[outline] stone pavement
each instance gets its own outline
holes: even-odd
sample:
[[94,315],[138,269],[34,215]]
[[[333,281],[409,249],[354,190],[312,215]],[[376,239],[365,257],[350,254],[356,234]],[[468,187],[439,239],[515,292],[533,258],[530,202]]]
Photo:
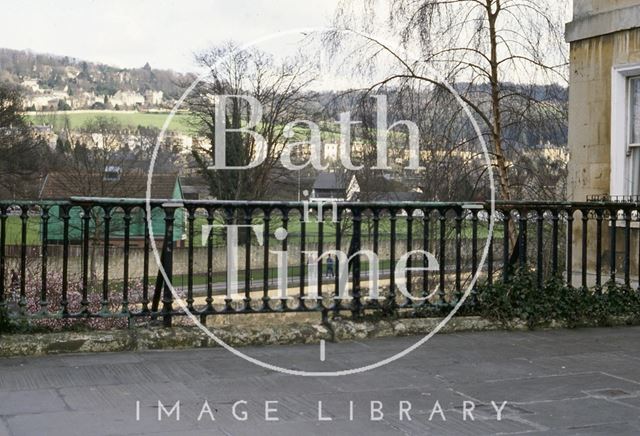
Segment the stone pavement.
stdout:
[[[415,434],[532,434],[567,435],[571,434],[640,435],[640,327],[524,332],[490,332],[441,334],[401,360],[362,374],[336,377],[311,377],[289,376],[253,365],[220,348],[192,350],[94,354],[0,359],[0,435],[120,435],[124,434],[229,435],[324,435],[363,434],[372,435]],[[372,363],[412,345],[419,338],[405,337],[326,345],[326,360],[321,362],[319,345],[274,346],[242,348],[243,353],[272,364],[313,371],[347,369]],[[177,421],[178,406],[166,417],[178,400],[180,417]],[[499,421],[496,412],[505,402]]]

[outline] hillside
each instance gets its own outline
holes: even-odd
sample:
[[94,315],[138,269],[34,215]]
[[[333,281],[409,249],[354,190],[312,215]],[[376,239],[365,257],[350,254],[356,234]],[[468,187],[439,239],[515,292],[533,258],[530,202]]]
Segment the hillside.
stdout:
[[[38,109],[58,109],[49,107],[47,99],[61,101],[74,109],[79,108],[89,108],[95,103],[108,104],[110,99],[116,97],[123,108],[143,104],[151,106],[166,106],[181,95],[181,84],[194,79],[191,75],[178,73],[168,70],[153,69],[147,64],[140,68],[127,69],[85,61],[67,56],[35,53],[28,51],[0,48],[0,81],[22,86],[26,93],[27,107],[33,105]],[[34,97],[43,97],[38,100],[28,99]]]

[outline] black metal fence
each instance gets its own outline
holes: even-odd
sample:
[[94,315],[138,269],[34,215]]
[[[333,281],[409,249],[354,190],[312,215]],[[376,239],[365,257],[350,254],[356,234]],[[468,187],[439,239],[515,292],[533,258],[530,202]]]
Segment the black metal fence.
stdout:
[[[314,203],[308,208],[301,202],[150,201],[151,219],[147,220],[146,203],[140,199],[73,198],[58,202],[0,201],[0,306],[18,319],[76,319],[89,318],[158,319],[168,326],[188,311],[202,319],[221,314],[319,311],[325,314],[347,312],[358,315],[371,311],[399,308],[422,313],[455,306],[470,287],[466,305],[475,305],[479,285],[508,280],[519,267],[534,272],[538,286],[551,277],[560,277],[570,286],[602,288],[609,279],[640,290],[640,204],[611,202],[558,203],[529,202],[495,203],[492,238],[490,203],[337,203],[335,214],[328,204],[319,218]],[[237,275],[228,274],[234,263],[227,255],[227,245],[219,243],[229,237],[229,226],[239,225]],[[341,251],[351,258],[346,265],[312,258],[329,250]],[[381,299],[373,299],[371,265],[377,263]],[[405,258],[407,269],[398,277],[399,260],[413,249],[434,254],[431,260],[421,252]],[[339,295],[340,276],[348,277],[348,295]],[[164,279],[155,262],[154,244],[168,280]],[[366,249],[375,256],[352,255]],[[176,301],[170,283],[174,286],[180,301]],[[229,295],[231,287],[239,292]],[[286,269],[287,279],[280,277]]]

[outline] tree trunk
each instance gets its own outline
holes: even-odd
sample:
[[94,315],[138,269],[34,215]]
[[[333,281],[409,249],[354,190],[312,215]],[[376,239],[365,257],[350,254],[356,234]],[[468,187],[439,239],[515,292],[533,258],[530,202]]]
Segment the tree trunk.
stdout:
[[[486,0],[486,4],[489,28],[490,46],[490,81],[492,113],[491,115],[493,123],[491,133],[500,187],[500,199],[507,201],[512,200],[510,191],[510,187],[507,163],[504,154],[502,138],[502,125],[500,105],[500,78],[498,68],[499,63],[497,53],[497,46],[498,42],[497,37],[496,23],[500,9],[500,0]],[[518,238],[515,227],[510,221],[509,228],[509,238],[512,247],[515,251]],[[491,8],[494,3],[496,5],[495,11]]]

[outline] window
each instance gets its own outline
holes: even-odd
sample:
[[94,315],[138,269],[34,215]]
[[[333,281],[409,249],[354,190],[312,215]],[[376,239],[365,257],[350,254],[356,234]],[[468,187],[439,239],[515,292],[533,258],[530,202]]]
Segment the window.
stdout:
[[629,195],[637,196],[640,195],[640,75],[633,77],[629,77],[627,81],[627,97],[628,101],[627,120],[627,155],[629,159],[629,172],[627,177],[629,185],[628,191]]
[[614,196],[640,196],[640,63],[617,65],[612,68],[611,83],[610,153],[610,184],[609,195]]
[[120,181],[121,169],[119,166],[106,166],[104,171],[104,175],[103,180],[106,181]]

